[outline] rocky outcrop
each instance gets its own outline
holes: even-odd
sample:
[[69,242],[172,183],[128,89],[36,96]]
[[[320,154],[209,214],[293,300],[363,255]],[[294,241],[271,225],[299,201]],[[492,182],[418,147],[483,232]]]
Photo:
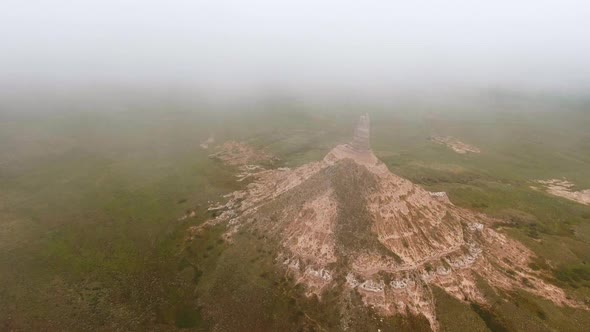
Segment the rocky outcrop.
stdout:
[[201,148],[204,149],[208,149],[215,141],[214,137],[211,133],[207,139],[208,140],[203,141],[200,145]]
[[524,246],[489,227],[495,221],[484,215],[454,206],[443,192],[432,193],[392,173],[371,151],[369,143],[369,118],[365,114],[360,120],[351,143],[337,146],[320,161],[304,165],[295,169],[266,170],[250,175],[254,179],[245,190],[230,194],[228,204],[220,206],[224,212],[207,224],[227,222],[226,239],[231,242],[233,235],[240,229],[246,227],[265,234],[279,245],[280,249],[276,254],[277,266],[293,276],[297,283],[304,285],[309,296],[315,295],[321,298],[324,291],[340,284],[344,290],[359,293],[365,305],[385,316],[409,313],[426,317],[434,331],[438,329],[431,286],[436,285],[461,301],[486,304],[486,299],[477,286],[477,280],[481,277],[494,287],[506,290],[523,289],[551,300],[559,305],[583,306],[567,298],[561,289],[543,281],[541,271],[534,271],[527,267],[534,254]]
[[463,142],[453,137],[449,136],[433,136],[428,139],[435,143],[445,145],[450,149],[459,154],[474,153],[481,153],[480,149],[472,145]]
[[[568,181],[564,179],[563,180],[557,179],[551,179],[547,180],[538,180],[537,182],[545,187],[546,191],[550,194],[568,199],[577,202],[581,204],[590,205],[590,189],[580,190],[579,191],[571,190],[575,187],[574,183]],[[535,189],[537,187],[532,187]]]

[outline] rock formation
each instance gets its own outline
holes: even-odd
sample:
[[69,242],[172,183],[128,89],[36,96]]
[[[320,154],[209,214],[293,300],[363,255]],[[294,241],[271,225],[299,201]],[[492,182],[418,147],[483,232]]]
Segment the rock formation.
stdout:
[[207,140],[203,141],[200,145],[200,147],[204,149],[208,149],[210,145],[212,145],[215,141],[214,136],[211,134],[210,134]]
[[[537,180],[536,182],[544,186],[547,192],[550,194],[568,199],[577,202],[581,204],[590,205],[590,189],[581,190],[577,191],[571,189],[575,187],[574,183],[568,181],[564,179],[563,180],[557,179],[551,179],[547,180]],[[533,186],[534,189],[538,189],[537,188]]]
[[463,142],[453,137],[449,136],[433,136],[428,139],[435,143],[445,145],[450,149],[459,154],[474,153],[481,153],[480,149],[472,145]]
[[[486,280],[491,286],[506,290],[523,289],[561,305],[583,306],[568,299],[561,289],[542,280],[542,271],[534,271],[527,266],[534,254],[521,244],[494,230],[489,226],[495,221],[487,216],[454,206],[443,192],[430,192],[394,174],[369,149],[369,118],[365,114],[360,120],[351,143],[338,146],[328,153],[322,161],[310,163],[294,169],[285,168],[261,171],[253,176],[255,180],[244,190],[227,195],[228,203],[214,208],[222,213],[205,225],[225,222],[228,226],[225,237],[230,243],[235,233],[244,228],[265,234],[276,241],[281,249],[276,254],[276,265],[305,287],[308,296],[321,296],[328,289],[341,289],[343,302],[355,292],[360,295],[364,304],[384,316],[413,314],[426,316],[433,330],[438,329],[431,286],[436,285],[460,301],[486,304],[486,298],[478,287],[478,279]],[[343,303],[341,329],[347,328],[346,307]]]

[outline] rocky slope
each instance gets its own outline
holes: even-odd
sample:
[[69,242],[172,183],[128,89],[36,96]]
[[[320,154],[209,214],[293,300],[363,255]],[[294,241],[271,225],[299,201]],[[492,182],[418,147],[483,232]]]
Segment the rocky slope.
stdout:
[[[190,230],[193,236],[212,224],[227,223],[226,240],[231,243],[233,235],[242,229],[253,229],[278,243],[280,248],[275,255],[276,266],[292,276],[296,283],[304,286],[307,296],[317,296],[320,300],[327,290],[338,290],[344,299],[354,294],[360,296],[364,304],[382,316],[403,315],[422,315],[428,320],[433,331],[438,329],[432,287],[437,286],[461,301],[486,305],[486,298],[478,288],[478,280],[484,278],[491,286],[504,290],[523,289],[561,305],[583,307],[567,298],[561,289],[543,281],[541,273],[527,267],[534,255],[526,247],[491,228],[494,219],[454,206],[443,192],[430,192],[394,174],[374,155],[369,146],[369,117],[362,116],[351,143],[338,146],[328,153],[323,160],[292,169],[283,168],[256,172],[246,189],[228,195],[226,204],[210,207],[220,214],[202,226]],[[348,329],[352,318],[343,299],[341,306],[341,329]]]

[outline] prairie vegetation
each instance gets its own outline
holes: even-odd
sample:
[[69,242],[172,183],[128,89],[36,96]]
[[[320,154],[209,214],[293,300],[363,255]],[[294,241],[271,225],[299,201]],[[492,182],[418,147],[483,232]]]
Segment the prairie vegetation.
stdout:
[[[139,108],[116,112],[66,111],[37,114],[0,112],[0,325],[3,330],[128,330],[189,328],[207,330],[215,319],[229,321],[240,313],[243,325],[230,328],[275,329],[290,330],[304,325],[312,329],[335,329],[339,316],[330,309],[330,292],[321,300],[304,298],[301,289],[289,287],[291,281],[275,273],[271,251],[261,234],[238,233],[240,247],[232,246],[219,239],[221,231],[214,227],[187,246],[186,230],[211,218],[207,203],[248,184],[236,182],[233,168],[219,164],[207,156],[212,152],[199,147],[213,132],[217,144],[233,139],[270,152],[280,159],[277,166],[295,166],[322,158],[335,144],[347,141],[359,113],[370,112],[373,121],[372,146],[377,156],[387,164],[391,171],[433,191],[445,191],[454,204],[507,220],[499,229],[522,242],[539,256],[536,265],[553,271],[547,280],[564,288],[572,299],[590,302],[590,207],[529,188],[538,179],[566,178],[582,188],[590,188],[590,114],[588,101],[546,99],[500,105],[472,103],[449,110],[447,106],[427,109],[419,106],[372,107],[367,105],[321,108],[277,104],[259,111],[218,113],[171,106],[158,109]],[[529,324],[539,330],[581,330],[590,323],[589,314],[560,307],[525,293],[499,294],[489,293],[498,299],[491,308],[472,308],[436,292],[441,330],[453,330],[457,328],[518,330]],[[420,320],[380,322],[367,309],[354,309],[359,326],[420,328],[429,327]],[[458,154],[427,139],[433,135],[452,136],[481,148],[479,154]],[[217,301],[223,310],[210,316],[201,312],[202,301]],[[194,217],[179,221],[188,209],[196,211]],[[351,307],[360,299],[351,298]]]

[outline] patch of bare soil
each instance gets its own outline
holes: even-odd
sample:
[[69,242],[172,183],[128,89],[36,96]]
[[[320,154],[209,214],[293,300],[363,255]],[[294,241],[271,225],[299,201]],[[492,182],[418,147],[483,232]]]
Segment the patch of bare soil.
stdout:
[[273,163],[279,160],[275,156],[268,152],[256,149],[246,143],[233,141],[227,141],[218,148],[219,151],[209,156],[211,158],[219,160],[225,164],[235,166],[265,163]]
[[191,209],[190,209],[186,211],[185,215],[184,215],[178,219],[178,221],[182,221],[187,220],[187,219],[196,217],[196,211]]
[[433,136],[428,139],[435,143],[445,145],[457,153],[461,154],[465,154],[469,152],[472,153],[481,153],[480,149],[474,146],[465,143],[453,137],[449,136]]
[[552,179],[547,180],[541,180],[535,181],[544,186],[547,192],[550,194],[568,199],[586,205],[590,205],[590,189],[588,189],[577,191],[572,191],[574,184],[566,180]]
[[[294,169],[261,170],[250,175],[254,180],[245,189],[226,196],[227,203],[214,205],[208,209],[219,212],[218,216],[203,225],[189,229],[189,238],[214,224],[227,223],[227,230],[224,236],[231,244],[238,230],[245,228],[264,233],[282,248],[275,255],[276,266],[306,288],[308,296],[316,295],[321,299],[324,291],[341,285],[344,292],[358,292],[366,306],[373,308],[382,316],[401,315],[422,315],[428,319],[433,330],[438,329],[432,285],[436,285],[460,301],[488,305],[487,300],[476,284],[481,277],[493,287],[509,291],[522,289],[550,300],[561,306],[587,307],[567,298],[563,290],[544,281],[542,275],[548,271],[534,271],[528,267],[535,256],[527,247],[489,227],[498,221],[487,216],[454,206],[443,192],[430,192],[390,172],[368,147],[368,117],[362,118],[352,143],[335,147],[322,161],[307,164]],[[347,322],[343,319],[341,328],[346,328]],[[342,312],[346,304],[342,301]]]
[[215,140],[213,136],[214,135],[210,135],[207,140],[203,141],[200,145],[200,147],[204,149],[208,149],[210,145],[214,143],[215,141]]

